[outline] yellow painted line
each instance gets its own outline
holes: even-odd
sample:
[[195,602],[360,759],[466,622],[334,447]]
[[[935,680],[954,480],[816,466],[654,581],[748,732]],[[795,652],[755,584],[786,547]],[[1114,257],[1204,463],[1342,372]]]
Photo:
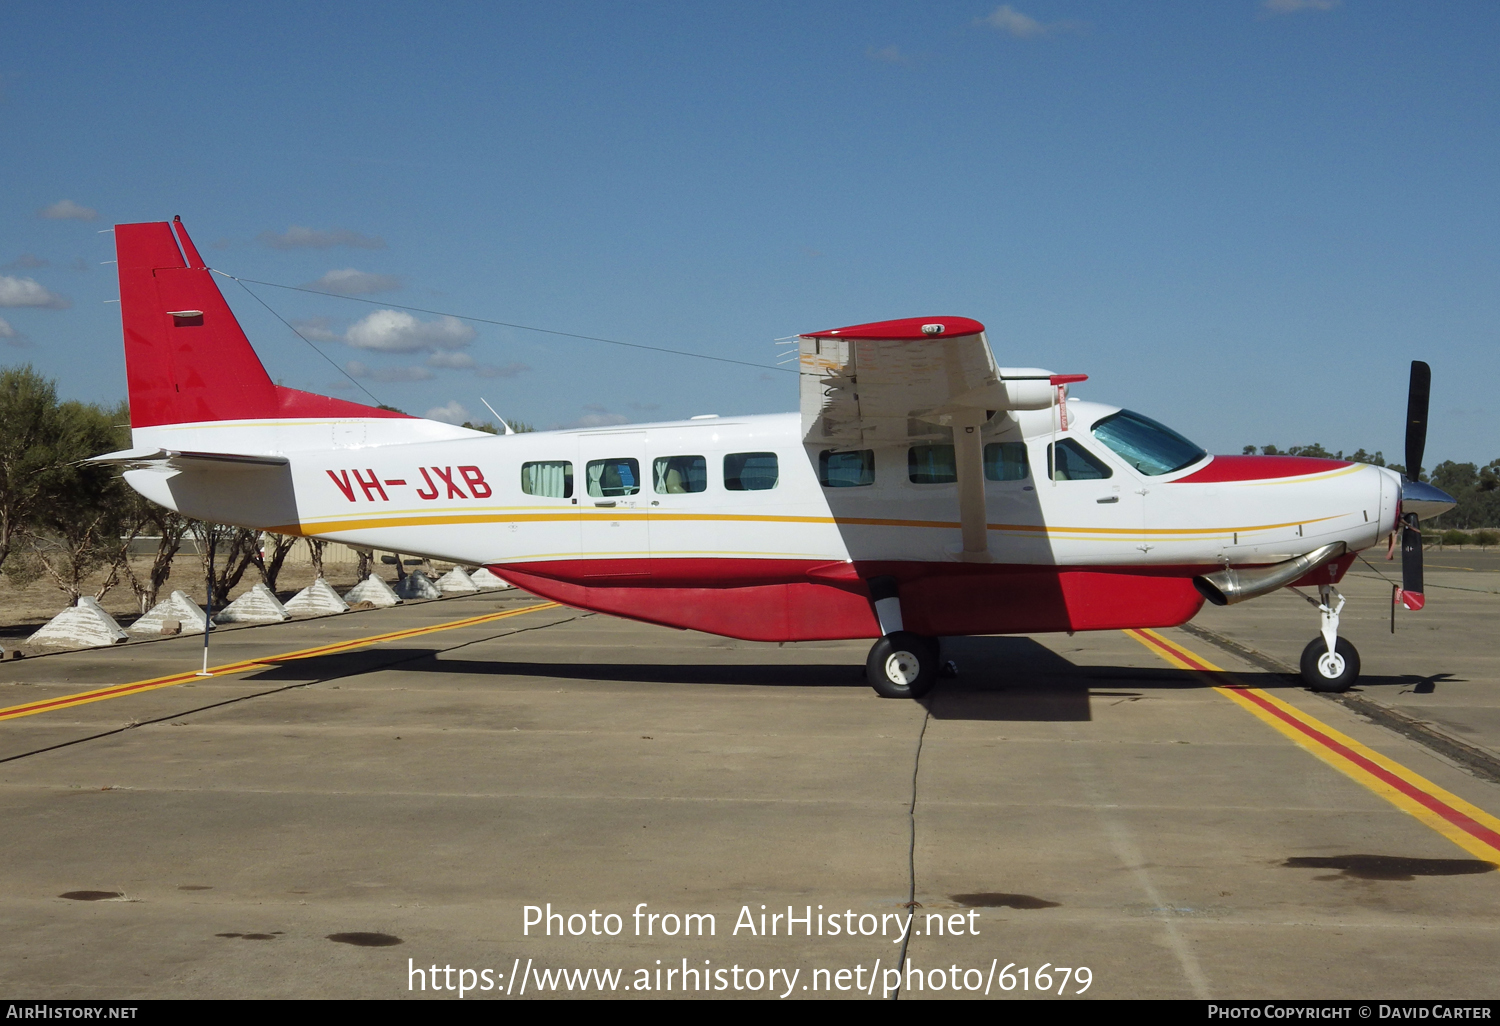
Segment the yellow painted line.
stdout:
[[[477,625],[525,614],[560,607],[558,602],[546,602],[522,608],[477,616],[435,625],[398,631],[212,667],[208,672],[209,677],[224,676],[272,666],[291,661],[339,653],[384,642],[404,639],[436,632]],[[140,693],[204,678],[197,671],[187,672],[103,688],[54,699],[0,708],[0,721],[17,718]]]
[[[690,513],[624,509],[599,512],[589,510],[521,513],[473,512],[392,513],[373,517],[311,519],[303,522],[266,528],[275,533],[299,536],[398,527],[447,526],[519,523],[601,522],[615,520],[680,521],[864,526],[957,529],[961,526],[958,521],[852,517]],[[1338,515],[1284,523],[1223,527],[1167,529],[1080,527],[994,523],[987,524],[987,530],[1012,533],[1110,538],[1119,540],[1214,537],[1238,533],[1245,534],[1329,522],[1351,514]]]
[[1500,861],[1500,820],[1434,784],[1418,774],[1341,733],[1299,709],[1262,690],[1238,683],[1223,686],[1216,681],[1235,677],[1190,650],[1150,629],[1127,629],[1125,633],[1174,666],[1196,672],[1217,691],[1312,754],[1428,826],[1469,853],[1487,861]]

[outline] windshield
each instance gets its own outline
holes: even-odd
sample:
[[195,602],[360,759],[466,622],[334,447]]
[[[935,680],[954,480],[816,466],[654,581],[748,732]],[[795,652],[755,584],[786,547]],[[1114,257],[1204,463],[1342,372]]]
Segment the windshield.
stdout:
[[1096,422],[1092,429],[1094,436],[1122,458],[1134,469],[1149,476],[1161,475],[1183,469],[1206,457],[1206,451],[1160,423],[1132,411],[1124,410]]

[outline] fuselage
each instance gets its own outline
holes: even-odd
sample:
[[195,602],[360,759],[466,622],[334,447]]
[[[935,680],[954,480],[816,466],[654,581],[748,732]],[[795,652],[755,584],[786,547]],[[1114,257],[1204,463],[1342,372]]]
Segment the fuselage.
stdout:
[[[659,623],[763,640],[879,636],[861,581],[879,573],[899,579],[909,627],[931,634],[996,633],[1170,625],[1190,618],[1202,604],[1190,578],[1225,565],[1272,564],[1337,540],[1356,552],[1387,537],[1396,521],[1401,479],[1381,468],[1335,461],[1206,456],[1187,466],[1156,474],[1094,435],[1119,408],[1076,399],[1068,403],[1066,431],[1050,410],[998,413],[985,426],[988,560],[962,560],[956,490],[941,437],[850,452],[805,443],[799,415],[763,415],[496,436],[412,420],[220,422],[136,428],[136,446],[284,454],[287,467],[201,471],[135,470],[127,478],[145,496],[190,516],[493,568],[533,591],[576,604]],[[1324,570],[1336,581],[1352,556]]]

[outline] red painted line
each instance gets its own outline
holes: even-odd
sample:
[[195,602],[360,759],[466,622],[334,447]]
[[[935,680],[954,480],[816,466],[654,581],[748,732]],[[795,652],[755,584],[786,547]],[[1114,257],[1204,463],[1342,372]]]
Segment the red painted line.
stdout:
[[1486,827],[1431,795],[1278,708],[1250,689],[1236,688],[1239,693],[1317,742],[1424,806],[1450,823],[1500,852],[1500,834]]
[[[1215,682],[1215,686],[1232,690],[1331,751],[1420,804],[1446,821],[1500,852],[1500,834],[1479,823],[1441,800],[1406,781],[1282,709],[1252,688],[1241,685],[1226,685]],[[1203,673],[1214,672],[1177,647],[1139,631],[1131,630],[1134,634],[1156,647],[1168,649],[1174,655]]]
[[[198,676],[194,671],[172,677],[141,682],[130,685],[125,685],[109,691],[107,697],[125,695],[137,690],[166,686]],[[66,697],[10,708],[7,712],[10,718],[47,710],[54,706],[65,705],[76,700],[79,695],[71,695]]]
[[1126,632],[1131,634],[1143,641],[1150,647],[1167,650],[1177,658],[1189,664],[1193,669],[1203,672],[1216,672],[1214,667],[1206,666],[1190,654],[1178,648],[1163,638],[1158,638],[1137,629],[1130,629]]

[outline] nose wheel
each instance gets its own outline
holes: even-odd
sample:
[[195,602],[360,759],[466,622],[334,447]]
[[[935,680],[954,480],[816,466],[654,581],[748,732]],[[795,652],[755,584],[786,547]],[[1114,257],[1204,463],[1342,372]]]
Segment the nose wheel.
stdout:
[[[1357,681],[1360,673],[1360,657],[1354,646],[1346,640],[1338,637],[1339,615],[1346,601],[1331,585],[1319,585],[1320,601],[1307,600],[1319,609],[1321,620],[1320,636],[1308,643],[1301,656],[1300,673],[1302,679],[1313,691],[1334,693],[1346,691]],[[1337,595],[1337,603],[1332,602]]]
[[904,630],[885,635],[874,643],[867,658],[866,668],[867,680],[878,694],[887,698],[920,698],[930,691],[939,673],[939,649],[936,641]]

